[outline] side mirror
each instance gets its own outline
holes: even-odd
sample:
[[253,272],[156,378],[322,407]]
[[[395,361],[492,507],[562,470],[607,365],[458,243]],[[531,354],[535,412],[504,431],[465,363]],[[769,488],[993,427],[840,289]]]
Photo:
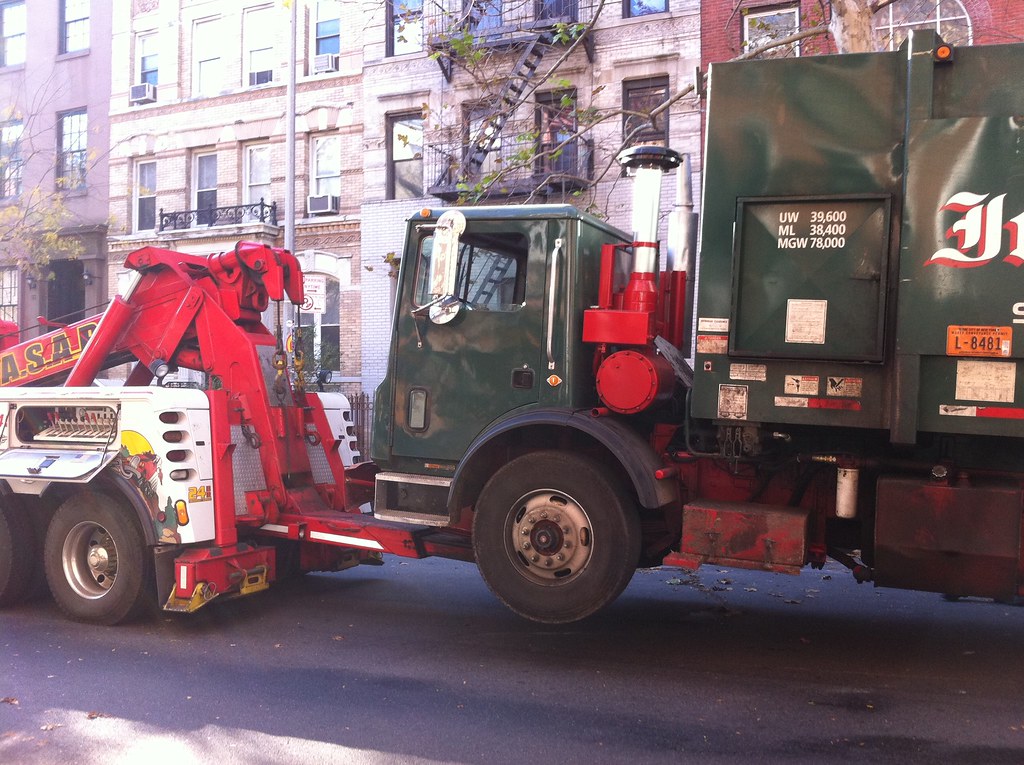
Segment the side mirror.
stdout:
[[446,324],[452,321],[459,313],[463,302],[453,295],[446,295],[430,305],[429,312],[429,317],[432,323],[440,325]]
[[460,302],[455,295],[458,266],[460,236],[466,229],[466,218],[459,210],[453,209],[445,212],[439,218],[434,231],[434,241],[430,277],[430,295],[433,299],[430,304],[429,316],[432,322],[442,324],[451,321],[459,311]]

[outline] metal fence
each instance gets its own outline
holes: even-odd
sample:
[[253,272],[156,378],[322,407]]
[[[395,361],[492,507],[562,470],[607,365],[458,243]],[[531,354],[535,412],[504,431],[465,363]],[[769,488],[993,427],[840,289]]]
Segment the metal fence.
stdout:
[[359,461],[366,461],[370,460],[370,453],[374,400],[372,395],[363,392],[359,392],[347,396],[351,407],[353,424],[356,438],[357,447],[360,454]]

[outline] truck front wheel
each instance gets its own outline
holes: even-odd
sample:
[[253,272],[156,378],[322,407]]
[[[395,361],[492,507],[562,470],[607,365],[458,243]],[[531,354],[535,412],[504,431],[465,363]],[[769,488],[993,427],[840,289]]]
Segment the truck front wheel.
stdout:
[[609,471],[591,458],[554,451],[540,451],[521,456],[498,470],[486,484],[477,503],[473,526],[473,545],[478,566],[487,585],[498,598],[519,615],[542,623],[567,623],[589,616],[615,599],[627,585],[637,565],[640,551],[640,528],[636,508]]
[[148,587],[150,566],[147,561],[145,540],[136,522],[121,505],[109,497],[86,491],[71,496],[56,511],[48,529],[44,545],[45,572],[50,589],[59,607],[73,619],[112,626],[130,618],[139,611],[149,594]]

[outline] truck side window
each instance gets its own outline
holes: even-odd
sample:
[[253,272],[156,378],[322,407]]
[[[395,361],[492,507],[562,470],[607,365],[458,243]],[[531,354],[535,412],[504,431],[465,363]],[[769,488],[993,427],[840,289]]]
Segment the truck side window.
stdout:
[[[468,231],[460,238],[459,258],[456,296],[473,308],[494,311],[512,311],[521,307],[525,300],[526,268],[528,252],[528,240],[522,233],[497,231],[484,233]],[[427,236],[421,240],[416,273],[415,304],[424,305],[440,296],[430,294],[431,274],[431,255],[433,248],[433,237]]]

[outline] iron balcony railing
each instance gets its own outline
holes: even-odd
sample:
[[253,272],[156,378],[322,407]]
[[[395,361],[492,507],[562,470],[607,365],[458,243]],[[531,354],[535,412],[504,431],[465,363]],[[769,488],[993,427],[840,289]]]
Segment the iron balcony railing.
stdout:
[[274,226],[278,226],[276,202],[268,204],[261,198],[259,202],[248,204],[179,211],[165,211],[161,208],[159,212],[159,231],[251,223],[266,223]]

